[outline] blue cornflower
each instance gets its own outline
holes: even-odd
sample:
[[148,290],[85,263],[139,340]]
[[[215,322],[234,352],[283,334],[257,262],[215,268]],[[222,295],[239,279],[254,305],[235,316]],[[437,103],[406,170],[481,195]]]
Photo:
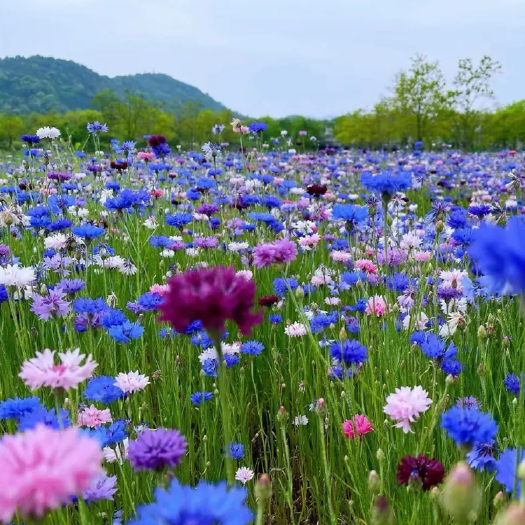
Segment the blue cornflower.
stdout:
[[377,175],[373,175],[367,171],[362,171],[361,176],[361,182],[368,190],[380,193],[386,197],[390,197],[396,192],[406,190],[410,188],[412,184],[411,176],[409,172],[398,172],[400,173],[384,172]]
[[476,444],[472,450],[466,454],[467,463],[475,470],[483,471],[487,470],[490,474],[493,472],[496,466],[496,461],[493,456],[496,446],[493,442],[486,444]]
[[69,412],[63,409],[60,409],[59,417],[54,409],[48,410],[44,407],[41,407],[38,411],[27,412],[20,418],[18,430],[21,431],[31,430],[39,424],[43,424],[55,429],[66,428],[70,426],[71,422],[69,418]]
[[503,293],[507,289],[513,293],[521,293],[525,291],[525,244],[523,240],[525,236],[525,223],[516,216],[509,220],[506,228],[484,224],[472,233],[472,243],[468,249],[469,255],[476,263],[485,276],[490,279],[489,288],[492,293]]
[[264,349],[264,344],[258,341],[252,340],[253,341],[248,341],[242,344],[240,348],[240,352],[244,354],[253,355],[259,355]]
[[273,287],[274,291],[277,295],[282,296],[286,294],[290,290],[294,290],[298,287],[298,283],[297,279],[291,277],[286,279],[280,278],[276,278],[273,283]]
[[519,378],[516,375],[512,374],[508,374],[505,379],[504,382],[505,387],[507,391],[512,393],[516,395],[519,395],[521,387]]
[[111,309],[107,309],[104,313],[102,320],[102,324],[108,331],[112,327],[122,325],[129,322],[125,315],[121,310]]
[[192,394],[191,393],[190,399],[193,405],[199,405],[203,404],[207,401],[211,400],[213,397],[213,393],[211,392],[196,392]]
[[28,413],[36,412],[43,407],[38,397],[34,396],[33,397],[23,398],[19,398],[17,397],[8,399],[0,403],[0,420],[11,419],[19,420]]
[[232,459],[237,460],[242,459],[244,456],[244,447],[242,444],[233,442],[229,444],[229,454]]
[[282,316],[279,314],[272,314],[268,316],[268,321],[272,324],[278,324],[282,322]]
[[90,225],[84,225],[82,226],[76,226],[71,229],[72,233],[77,236],[83,238],[91,240],[103,235],[104,231],[104,228]]
[[179,481],[174,479],[168,489],[157,489],[155,493],[156,501],[138,508],[137,517],[128,524],[130,525],[178,524],[213,525],[247,525],[252,522],[253,517],[245,502],[247,497],[247,489],[235,487],[229,488],[225,482],[221,482],[217,485],[201,482],[195,487],[181,485]]
[[108,426],[100,426],[93,430],[82,430],[91,437],[98,440],[103,447],[116,444],[122,441],[127,437],[126,426],[126,420],[118,420]]
[[264,122],[255,121],[250,123],[248,127],[249,131],[255,134],[260,134],[267,130],[268,126],[265,122]]
[[94,123],[88,123],[86,127],[89,133],[96,136],[99,133],[103,133],[108,132],[108,128],[107,124],[102,124],[97,121],[92,122]]
[[333,208],[332,214],[332,218],[357,223],[363,222],[367,218],[368,214],[368,209],[364,206],[357,206],[350,204],[336,204]]
[[9,299],[8,293],[6,288],[4,285],[0,285],[0,304],[1,304]]
[[498,428],[497,424],[489,413],[483,413],[474,408],[466,408],[452,407],[442,415],[441,422],[441,426],[456,443],[459,446],[465,445],[470,446],[487,443],[494,441]]
[[25,135],[21,135],[20,139],[22,142],[26,142],[29,146],[33,144],[36,144],[40,142],[40,138],[36,135],[24,134]]
[[89,381],[83,393],[83,396],[90,401],[100,402],[104,404],[108,404],[124,397],[124,393],[120,388],[115,385],[115,378],[108,376],[99,376],[101,377],[94,378]]
[[182,229],[186,225],[193,221],[193,215],[189,213],[177,213],[173,215],[167,214],[165,219],[167,225],[175,227]]
[[144,331],[144,327],[135,323],[134,324],[128,321],[120,325],[115,325],[110,327],[108,331],[109,335],[116,341],[119,343],[129,343],[133,339],[141,337]]
[[523,451],[519,450],[519,457],[517,449],[506,449],[499,457],[496,463],[496,474],[495,478],[500,484],[504,486],[506,491],[511,494],[515,493],[516,497],[519,498],[521,493],[522,482],[516,474],[516,470],[523,459]]
[[330,350],[331,356],[341,362],[349,366],[354,365],[358,365],[365,362],[368,359],[367,348],[361,345],[358,340],[346,339],[345,340],[336,342],[330,346]]

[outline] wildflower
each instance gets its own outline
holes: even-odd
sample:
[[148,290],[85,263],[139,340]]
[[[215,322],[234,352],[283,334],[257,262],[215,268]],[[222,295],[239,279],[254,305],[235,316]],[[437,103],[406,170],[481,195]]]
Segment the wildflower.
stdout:
[[23,288],[32,284],[36,281],[36,274],[33,268],[29,267],[20,267],[17,265],[11,265],[9,264],[5,267],[0,267],[0,285],[3,285],[7,287],[12,286],[19,288]]
[[42,405],[38,397],[34,396],[27,398],[14,398],[8,399],[0,403],[0,420],[9,419],[14,419],[18,421],[26,414],[35,412],[41,409]]
[[126,394],[128,394],[143,390],[150,383],[149,378],[144,375],[138,373],[138,371],[133,372],[125,373],[119,373],[115,381],[114,385]]
[[192,394],[191,394],[190,398],[193,405],[199,405],[203,404],[207,401],[211,400],[213,397],[213,393],[211,392],[196,392]]
[[368,315],[374,315],[377,317],[381,317],[385,315],[387,311],[387,306],[384,298],[378,295],[369,298],[366,304],[366,310],[365,310]]
[[492,418],[490,414],[480,412],[475,408],[466,408],[452,407],[442,415],[441,422],[441,426],[456,443],[459,446],[463,445],[472,446],[476,444],[488,443],[493,441],[497,432],[498,428],[497,424]]
[[47,320],[53,317],[64,317],[69,311],[70,302],[64,299],[65,295],[61,288],[55,288],[54,290],[50,290],[46,296],[42,296],[37,294],[33,294],[33,303],[30,310],[35,313],[41,320]]
[[161,428],[155,430],[146,430],[140,434],[136,440],[129,442],[128,455],[130,463],[135,470],[160,470],[165,467],[172,468],[180,464],[182,458],[186,453],[187,443],[185,439],[178,430],[165,429]]
[[297,249],[294,242],[286,240],[281,240],[256,246],[254,250],[254,262],[257,268],[267,267],[274,263],[280,264],[288,263],[296,259],[297,253]]
[[[61,388],[65,390],[76,387],[81,382],[91,377],[93,372],[97,365],[92,359],[90,355],[86,356],[80,353],[79,348],[63,353],[59,353],[60,363],[56,365],[54,361],[55,351],[45,349],[42,353],[37,351],[37,357],[26,360],[23,364],[22,369],[19,375],[29,387],[33,390],[46,386],[56,389]],[[85,360],[84,364],[81,363]]]
[[42,517],[47,510],[58,508],[69,501],[72,495],[81,494],[88,488],[93,478],[101,472],[102,453],[97,442],[81,435],[77,429],[55,430],[41,424],[34,429],[14,435],[5,435],[0,443],[0,520],[10,521],[18,511],[27,518]]
[[141,337],[144,331],[144,327],[137,324],[129,322],[125,322],[124,324],[111,326],[108,331],[108,333],[113,339],[119,343],[123,344],[128,343],[133,339]]
[[229,454],[232,459],[237,460],[242,459],[244,456],[244,447],[242,444],[238,443],[230,443],[229,448]]
[[419,484],[424,491],[426,491],[442,482],[445,474],[444,466],[438,459],[430,459],[426,456],[421,454],[416,457],[408,455],[403,457],[398,465],[396,477],[399,483],[403,485],[409,485],[410,483]]
[[53,140],[59,137],[60,136],[60,132],[57,128],[53,127],[46,126],[40,128],[36,131],[36,135],[40,140],[45,139]]
[[307,416],[303,415],[299,416],[296,416],[294,419],[294,425],[297,426],[304,426],[308,424],[308,420]]
[[107,474],[102,474],[93,480],[90,485],[83,493],[83,497],[88,503],[103,500],[108,500],[112,501],[113,497],[117,490],[116,486],[117,480],[117,476],[107,476]]
[[408,387],[397,388],[394,393],[387,397],[384,412],[396,421],[395,427],[402,428],[406,434],[411,430],[411,423],[415,422],[420,415],[427,411],[432,402],[429,398],[427,392],[418,385],[412,389]]
[[155,523],[184,523],[228,525],[247,525],[252,522],[252,514],[245,502],[247,495],[246,489],[236,487],[228,488],[226,481],[215,485],[205,482],[201,482],[195,487],[181,485],[175,478],[167,489],[158,488],[155,492],[156,500],[152,503],[139,507],[136,518],[129,525],[149,525]]
[[162,315],[159,320],[168,322],[181,333],[194,321],[200,320],[206,330],[213,333],[222,333],[225,328],[225,320],[232,320],[238,325],[241,333],[248,335],[251,331],[252,326],[259,324],[262,320],[262,314],[252,312],[255,296],[255,284],[235,275],[233,268],[215,267],[215,268],[190,271],[172,278],[168,282],[170,290],[163,298],[163,302],[159,305]]
[[108,132],[108,126],[97,121],[92,122],[94,123],[88,123],[86,127],[89,133],[95,136],[99,134],[100,133],[104,133]]
[[516,495],[519,499],[522,489],[522,481],[517,475],[516,469],[523,460],[523,453],[520,449],[519,453],[516,449],[509,448],[502,453],[496,463],[496,474],[495,478],[500,484],[504,486],[506,491],[511,494],[516,493]]
[[290,337],[301,337],[307,334],[307,327],[303,324],[298,322],[294,322],[294,323],[287,325],[285,329],[285,334],[289,336]]
[[373,431],[373,428],[370,422],[366,416],[357,414],[358,415],[353,416],[351,420],[347,420],[343,422],[342,426],[345,437],[349,439],[353,439],[364,435]]
[[94,378],[89,381],[85,389],[83,394],[85,398],[91,401],[100,402],[106,404],[108,404],[120,399],[125,395],[122,389],[115,385],[115,380],[113,377],[105,376],[99,376],[101,377]]
[[358,365],[365,362],[368,358],[367,348],[361,345],[357,340],[345,339],[343,341],[339,341],[331,345],[330,350],[331,356],[339,362],[341,362],[349,366],[354,365]]
[[247,482],[252,480],[254,476],[254,472],[250,469],[246,467],[242,467],[238,468],[235,475],[235,480],[240,481],[244,486]]
[[82,426],[86,426],[91,428],[95,428],[103,424],[109,423],[113,422],[111,414],[109,409],[99,410],[93,405],[89,406],[80,411],[78,415],[78,425]]

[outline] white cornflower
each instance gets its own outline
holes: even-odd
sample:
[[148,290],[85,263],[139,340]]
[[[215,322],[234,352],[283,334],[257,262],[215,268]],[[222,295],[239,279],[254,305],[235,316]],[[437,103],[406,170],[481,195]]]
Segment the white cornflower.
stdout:
[[288,325],[285,329],[285,334],[291,337],[300,337],[306,335],[307,331],[307,329],[305,325],[301,323],[295,322],[295,323]]
[[239,481],[244,484],[253,479],[254,476],[254,472],[250,469],[246,467],[241,467],[236,471],[235,478],[238,482]]
[[35,270],[31,267],[20,267],[17,265],[8,265],[5,267],[0,267],[0,285],[9,286],[15,286],[20,288],[25,287],[33,283],[36,279]]
[[294,425],[297,426],[304,426],[308,424],[308,419],[306,415],[299,415],[301,416],[296,416],[294,419]]
[[124,373],[119,373],[115,380],[114,385],[121,389],[125,393],[131,393],[142,390],[150,383],[149,378],[143,374],[139,374],[138,370],[134,372]]
[[57,128],[53,127],[46,126],[41,128],[40,128],[36,131],[36,135],[41,139],[48,139],[53,140],[59,137],[61,133],[60,132]]

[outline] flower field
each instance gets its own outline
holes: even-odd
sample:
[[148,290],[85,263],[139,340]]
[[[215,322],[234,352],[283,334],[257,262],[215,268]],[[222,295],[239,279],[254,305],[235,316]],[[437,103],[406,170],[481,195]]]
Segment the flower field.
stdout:
[[23,151],[0,157],[0,331],[3,349],[0,355],[0,518],[4,523],[181,525],[344,524],[525,524],[522,453],[525,442],[525,356],[521,296],[525,290],[525,223],[522,218],[524,152],[466,153],[451,150],[425,151],[418,142],[413,149],[394,152],[321,149],[303,133],[297,151],[287,144],[285,132],[278,141],[264,137],[265,123],[231,123],[239,143],[221,142],[222,125],[210,129],[210,141],[196,152],[174,147],[161,135],[147,135],[145,145],[115,141],[103,152],[99,141],[108,128],[97,122],[88,124],[89,140],[79,152],[54,128],[40,128],[35,135],[22,135]]

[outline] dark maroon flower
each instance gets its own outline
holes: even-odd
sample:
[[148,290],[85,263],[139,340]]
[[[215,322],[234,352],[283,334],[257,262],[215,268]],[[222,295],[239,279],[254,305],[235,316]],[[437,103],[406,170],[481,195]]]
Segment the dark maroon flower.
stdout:
[[275,304],[279,301],[279,297],[276,295],[267,295],[259,298],[258,303],[261,307],[269,307]]
[[161,144],[166,143],[166,139],[165,136],[161,135],[153,135],[149,137],[148,142],[151,148],[157,147]]
[[407,485],[410,483],[420,484],[423,490],[428,490],[432,487],[442,482],[445,474],[444,466],[438,459],[430,459],[426,456],[421,454],[416,457],[408,455],[402,458],[397,468],[396,478],[400,484]]
[[110,167],[119,171],[126,170],[128,167],[128,163],[126,162],[117,162],[113,161],[110,163]]
[[236,275],[234,268],[217,267],[186,271],[185,273],[173,277],[167,282],[170,288],[159,308],[162,314],[159,320],[168,322],[179,332],[183,332],[193,321],[200,321],[205,329],[214,335],[222,333],[225,329],[225,321],[230,320],[237,324],[242,334],[250,335],[252,326],[262,323],[263,317],[261,313],[252,311],[256,292],[256,287],[254,283]]
[[321,185],[313,184],[307,187],[307,193],[315,197],[319,197],[323,195],[327,192],[327,187]]

